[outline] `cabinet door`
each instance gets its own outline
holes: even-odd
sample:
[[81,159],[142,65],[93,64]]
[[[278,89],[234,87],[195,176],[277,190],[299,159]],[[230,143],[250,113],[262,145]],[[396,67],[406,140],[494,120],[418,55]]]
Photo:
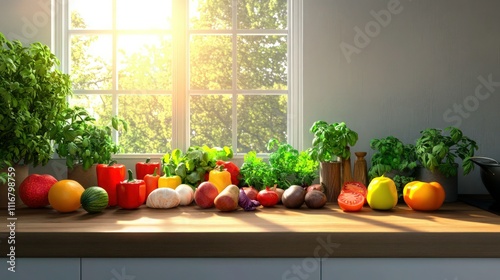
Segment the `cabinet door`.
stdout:
[[146,279],[150,280],[177,279],[231,280],[237,279],[240,280],[275,280],[279,279],[294,280],[304,279],[315,280],[320,280],[320,265],[319,260],[311,259],[268,259],[264,258],[260,259],[253,258],[243,259],[239,258],[235,259],[217,258],[185,258],[181,259],[165,258],[164,259],[156,258],[147,259],[141,258],[106,259],[98,258],[84,258],[82,261],[82,280],[131,280]]
[[80,280],[80,258],[16,258],[15,263],[15,272],[11,272],[8,268],[11,267],[7,258],[1,258],[0,260],[2,264],[0,271],[0,279],[17,280],[37,279],[38,280]]
[[438,258],[434,259],[410,258],[394,259],[390,258],[372,259],[322,259],[322,280],[346,280],[359,279],[382,280],[394,279],[417,280],[425,279],[428,280],[484,280],[499,279],[500,271],[500,259],[466,259],[462,258],[458,259],[444,259]]

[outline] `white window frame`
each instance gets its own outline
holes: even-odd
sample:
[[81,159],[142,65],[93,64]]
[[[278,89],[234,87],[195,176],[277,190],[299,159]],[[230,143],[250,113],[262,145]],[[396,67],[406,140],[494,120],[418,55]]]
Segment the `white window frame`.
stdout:
[[[286,35],[288,43],[288,80],[287,90],[282,91],[284,93],[288,92],[287,127],[288,143],[302,151],[304,147],[303,138],[304,134],[303,117],[303,6],[303,0],[288,0],[288,28],[284,32],[276,32],[276,35]],[[173,26],[172,31],[174,46],[173,50],[176,54],[173,59],[173,74],[172,105],[172,147],[186,150],[189,145],[189,121],[190,117],[189,110],[189,101],[190,93],[208,93],[210,90],[189,90],[188,68],[189,62],[189,50],[184,46],[189,46],[189,34],[207,34],[202,31],[193,31],[188,28],[188,0],[173,0],[174,9],[183,9],[185,18],[185,25],[180,28]],[[52,0],[53,21],[52,40],[55,53],[61,61],[62,70],[69,74],[69,67],[68,44],[63,43],[68,41],[67,18],[62,15],[68,14],[67,0]],[[104,91],[113,95],[113,102],[112,113],[116,115],[118,111],[118,93],[124,93],[116,89],[116,75],[113,75],[113,89]],[[233,29],[219,33],[226,34],[232,34],[233,46],[236,44],[236,34],[262,34],[258,31],[241,31]],[[143,158],[147,156],[160,156],[164,154],[117,154],[115,158]],[[233,87],[229,92],[235,97],[240,91],[234,86],[237,79],[233,79]],[[261,94],[267,92],[260,90],[244,90],[240,92]],[[233,98],[233,114],[235,114],[236,106],[236,98]],[[236,118],[233,118],[233,136],[236,128]],[[233,77],[236,77],[237,68],[233,66]],[[233,47],[233,60],[236,61],[236,51]],[[233,137],[232,142],[234,148],[237,138]],[[113,74],[117,73],[115,62],[113,68]],[[113,137],[116,142],[118,136],[116,132]],[[240,154],[235,154],[236,159],[243,156]],[[233,27],[237,18],[233,16]],[[170,93],[170,91],[161,91],[160,93]],[[211,35],[219,31],[210,31]],[[88,94],[93,91],[83,90]],[[281,91],[272,90],[273,94]],[[115,32],[112,39],[116,40]],[[218,92],[229,93],[227,90]],[[92,93],[102,93],[97,90]],[[117,56],[115,51],[112,56]]]

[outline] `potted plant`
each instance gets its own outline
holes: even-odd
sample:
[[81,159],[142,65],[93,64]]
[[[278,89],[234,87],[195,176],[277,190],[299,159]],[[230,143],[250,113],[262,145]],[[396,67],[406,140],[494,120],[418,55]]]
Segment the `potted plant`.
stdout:
[[[320,162],[320,182],[325,185],[327,197],[328,201],[336,201],[340,191],[342,179],[342,173],[350,175],[350,161],[348,162],[350,158],[350,146],[354,146],[358,139],[358,134],[347,126],[344,122],[327,124],[329,123],[320,120],[315,122],[311,127],[310,131],[314,136],[312,143],[312,147],[308,150],[309,155],[314,159]],[[349,164],[342,164],[343,161]]]
[[[46,45],[37,42],[25,47],[18,41],[9,41],[0,32],[0,102],[2,106],[0,113],[0,138],[2,142],[0,146],[0,158],[12,164],[16,171],[16,184],[19,185],[28,175],[28,165],[45,165],[52,156],[54,151],[52,143],[56,129],[56,120],[61,112],[67,108],[67,97],[72,94],[69,76],[58,70],[59,61]],[[7,197],[4,192],[7,188],[1,186],[0,196]]]
[[368,174],[370,179],[384,175],[393,179],[396,184],[400,200],[401,199],[404,186],[415,179],[414,174],[414,170],[417,166],[417,160],[415,150],[415,146],[411,144],[405,144],[400,140],[393,136],[387,136],[389,137],[378,139],[372,139],[370,142],[370,146],[375,152],[371,159],[371,166]]
[[82,107],[67,108],[61,115],[58,125],[58,133],[55,141],[57,145],[56,151],[59,156],[66,159],[66,164],[68,168],[68,178],[77,180],[85,187],[96,185],[97,183],[94,165],[100,163],[109,163],[113,154],[119,153],[119,146],[112,140],[112,128],[118,130],[122,128],[126,131],[129,125],[123,120],[114,116],[111,122],[111,126],[100,126],[96,124],[96,120]]
[[[443,130],[432,128],[421,131],[421,137],[417,139],[415,147],[417,158],[422,168],[418,168],[416,176],[418,180],[425,181],[438,181],[445,189],[446,195],[445,202],[457,201],[458,191],[457,177],[458,169],[458,163],[456,163],[457,157],[462,159],[462,167],[464,176],[469,173],[474,169],[473,163],[470,159],[474,154],[478,147],[475,141],[463,135],[462,131],[455,127],[448,127]],[[448,131],[447,135],[443,134]]]

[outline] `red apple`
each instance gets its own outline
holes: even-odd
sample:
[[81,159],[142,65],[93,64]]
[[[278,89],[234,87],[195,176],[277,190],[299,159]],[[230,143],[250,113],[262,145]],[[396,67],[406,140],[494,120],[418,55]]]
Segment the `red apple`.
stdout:
[[201,183],[196,190],[194,196],[195,203],[202,208],[210,208],[214,207],[214,201],[216,197],[217,197],[219,193],[218,190],[214,184],[210,182],[206,181],[206,182]]
[[19,192],[20,197],[24,204],[31,208],[37,208],[44,207],[49,205],[48,195],[50,188],[58,181],[53,176],[46,174],[31,174],[22,182],[19,188]]

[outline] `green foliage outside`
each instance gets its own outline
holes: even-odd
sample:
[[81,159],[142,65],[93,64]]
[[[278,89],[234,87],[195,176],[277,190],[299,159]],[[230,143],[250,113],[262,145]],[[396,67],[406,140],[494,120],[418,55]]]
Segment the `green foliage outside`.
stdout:
[[[266,145],[269,139],[275,138],[282,142],[287,140],[287,94],[265,95],[232,95],[219,90],[287,90],[287,37],[282,35],[237,35],[236,83],[233,84],[232,36],[226,35],[196,35],[190,37],[189,58],[190,62],[188,83],[191,90],[212,90],[213,94],[202,93],[190,96],[190,146],[233,146],[232,135],[237,137],[236,153],[245,153],[249,151],[267,152]],[[173,91],[173,47],[172,36],[136,35],[124,35],[143,43],[139,48],[126,48],[118,42],[117,71],[118,90],[125,91],[118,96],[118,115],[130,124],[130,130],[118,138],[125,153],[164,153],[172,150],[172,96],[154,91]],[[112,62],[104,56],[96,57],[90,49],[110,40],[104,35],[78,35],[71,38],[71,76],[75,90],[106,90],[112,88]],[[287,29],[287,0],[245,0],[238,1],[237,20],[238,29]],[[190,19],[190,29],[228,29],[232,25],[231,1],[215,0],[199,0],[199,16]],[[104,94],[81,95],[74,98],[71,103],[91,109],[99,125],[109,124],[112,113],[112,95]],[[71,18],[71,28],[85,28],[85,20],[77,13],[72,13]],[[233,125],[233,115],[237,117],[236,132]]]

